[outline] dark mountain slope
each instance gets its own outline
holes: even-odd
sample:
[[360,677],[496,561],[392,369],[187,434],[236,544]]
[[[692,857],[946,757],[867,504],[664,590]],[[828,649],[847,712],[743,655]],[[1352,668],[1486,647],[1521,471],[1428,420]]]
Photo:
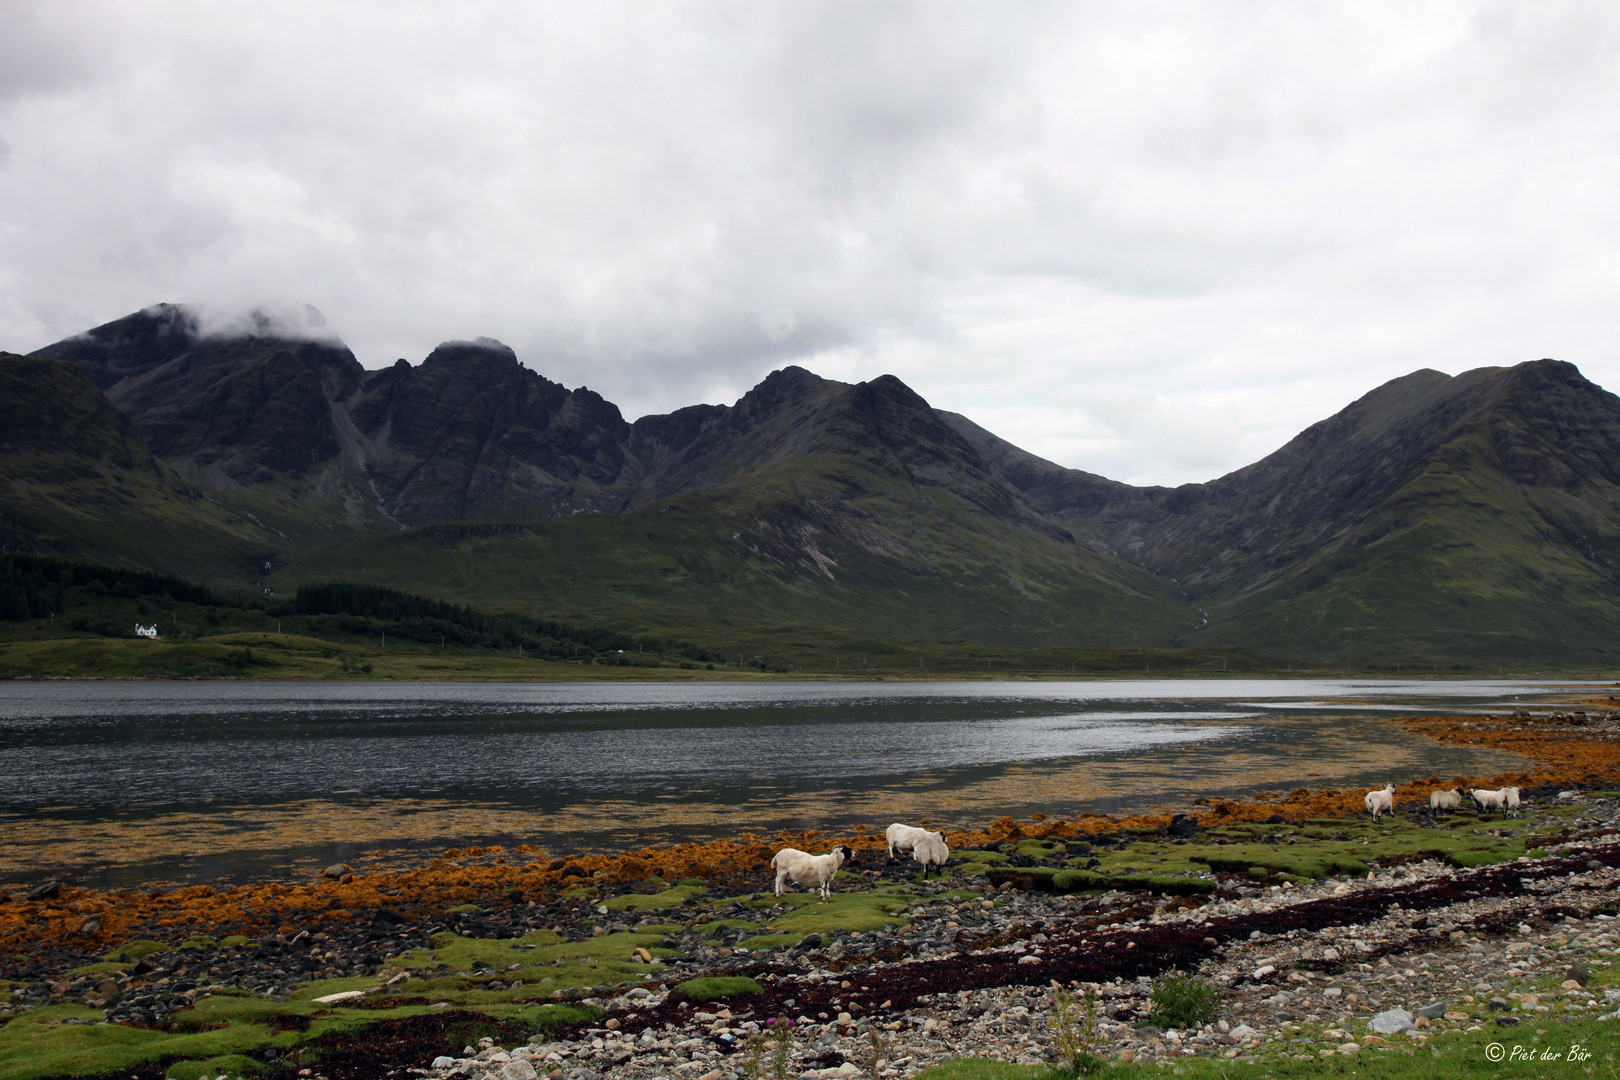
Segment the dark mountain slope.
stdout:
[[167,471],[150,451],[134,426],[76,366],[66,362],[0,353],[0,546],[125,567],[176,567],[200,579],[245,581],[274,542],[253,524],[210,504]]
[[342,440],[331,410],[334,403],[346,402],[358,389],[365,371],[342,343],[286,339],[268,327],[266,333],[228,337],[199,336],[191,313],[174,305],[159,305],[37,351],[34,356],[71,361],[80,366],[133,422],[155,454],[183,473],[212,487],[268,482],[279,473],[302,474],[340,455]]
[[334,545],[290,563],[277,578],[284,586],[335,577],[373,582],[408,580],[437,595],[649,629],[796,623],[916,639],[961,639],[1006,643],[1157,643],[1196,624],[1195,616],[1169,581],[1074,542],[1066,530],[1041,514],[1015,489],[987,469],[977,452],[917,395],[892,377],[852,386],[790,368],[774,373],[732,407],[702,406],[635,423],[630,466],[645,470],[629,514],[594,514],[521,526],[437,526]]
[[411,524],[461,520],[534,521],[586,511],[622,510],[637,472],[624,450],[631,431],[616,407],[585,388],[571,392],[521,365],[510,348],[489,339],[441,344],[416,368],[403,361],[367,379],[350,412],[356,432],[369,443],[367,469],[381,504],[397,521]]
[[1233,642],[1309,655],[1391,659],[1417,654],[1498,659],[1506,664],[1541,663],[1578,654],[1585,663],[1620,657],[1612,645],[1620,624],[1620,399],[1585,380],[1572,365],[1544,359],[1510,368],[1481,368],[1455,377],[1424,370],[1383,385],[1258,463],[1209,483],[1166,489],[1134,489],[1003,453],[1003,473],[1088,537],[1179,580],[1210,615],[1199,642]]

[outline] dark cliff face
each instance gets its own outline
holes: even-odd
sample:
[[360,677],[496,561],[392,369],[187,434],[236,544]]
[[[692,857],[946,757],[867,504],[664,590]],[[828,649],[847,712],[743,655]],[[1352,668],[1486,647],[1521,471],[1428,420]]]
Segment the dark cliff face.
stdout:
[[589,390],[569,391],[522,366],[509,348],[488,339],[440,344],[418,368],[402,362],[368,379],[350,412],[357,430],[378,447],[369,471],[384,504],[397,519],[409,523],[476,519],[537,520],[583,510],[620,509],[627,461],[624,445],[631,431],[616,407]]
[[34,356],[72,361],[85,371],[138,428],[153,452],[185,473],[206,478],[211,474],[238,483],[269,483],[279,474],[302,473],[337,457],[343,447],[332,406],[346,401],[359,387],[364,371],[347,348],[339,344],[267,336],[199,337],[193,320],[183,308],[163,304],[37,351]]
[[[941,488],[991,514],[1052,530],[1017,489],[990,470],[975,447],[941,419],[922,397],[891,375],[854,385],[823,379],[801,368],[790,367],[773,372],[733,406],[696,406],[667,415],[644,417],[636,422],[631,446],[648,471],[634,498],[634,506],[689,491],[726,484],[792,459],[815,459],[856,493],[880,476],[906,486]],[[841,468],[840,463],[858,464],[872,474],[861,478]]]
[[194,313],[181,305],[159,304],[35,351],[34,355],[71,362],[81,368],[103,392],[124,379],[139,376],[173,359],[193,346],[198,338],[197,321]]

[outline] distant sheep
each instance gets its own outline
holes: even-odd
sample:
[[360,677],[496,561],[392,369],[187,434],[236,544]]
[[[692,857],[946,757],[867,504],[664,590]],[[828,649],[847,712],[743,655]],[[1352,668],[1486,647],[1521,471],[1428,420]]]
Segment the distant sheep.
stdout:
[[944,843],[943,832],[934,832],[900,823],[893,823],[885,831],[889,858],[893,858],[899,852],[913,851],[918,842],[932,839]]
[[1436,790],[1431,792],[1430,801],[1431,809],[1437,811],[1446,811],[1455,810],[1460,807],[1463,797],[1462,789],[1454,788],[1445,790]]
[[1503,787],[1499,793],[1503,796],[1505,812],[1512,816],[1518,816],[1521,805],[1521,790],[1518,786]]
[[1392,814],[1394,807],[1394,796],[1395,788],[1393,784],[1387,784],[1384,788],[1368,792],[1364,797],[1365,806],[1375,821],[1383,814]]
[[790,878],[800,885],[818,888],[820,896],[825,900],[830,894],[830,884],[842,864],[854,860],[854,850],[847,846],[839,845],[827,854],[815,856],[794,848],[784,848],[772,857],[771,864],[776,873],[775,884],[775,896],[783,895],[785,882]]
[[1472,798],[1481,814],[1499,811],[1505,815],[1507,810],[1507,797],[1504,790],[1474,789],[1471,793]]
[[914,860],[923,867],[922,877],[926,878],[930,866],[943,869],[949,858],[949,849],[941,833],[933,833],[915,842],[912,850]]

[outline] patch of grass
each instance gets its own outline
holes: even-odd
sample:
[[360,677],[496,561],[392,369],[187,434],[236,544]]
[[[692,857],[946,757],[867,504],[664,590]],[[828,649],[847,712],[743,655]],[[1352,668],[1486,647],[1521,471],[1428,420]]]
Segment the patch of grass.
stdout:
[[709,977],[695,979],[680,983],[671,989],[669,998],[676,1002],[684,1001],[693,1004],[697,1004],[747,994],[763,994],[763,988],[754,979],[743,977]]
[[130,966],[130,962],[100,962],[86,965],[70,970],[66,974],[72,978],[87,977],[102,974],[121,973]]
[[139,939],[122,945],[105,954],[104,960],[111,962],[134,962],[147,955],[168,950],[171,947],[163,943],[146,939]]
[[1203,979],[1172,971],[1155,982],[1150,993],[1151,1016],[1160,1026],[1177,1028],[1198,1027],[1214,1021],[1218,1017],[1221,995],[1214,985]]
[[997,864],[1006,862],[1010,857],[1006,854],[995,851],[961,850],[951,850],[951,862],[958,862],[988,864]]
[[810,933],[824,933],[840,929],[861,932],[878,929],[888,925],[909,925],[909,920],[894,914],[910,903],[911,898],[887,889],[858,893],[834,893],[826,903],[813,895],[787,894],[777,901],[792,911],[773,914],[770,923],[788,943],[794,944]]
[[448,913],[453,914],[482,914],[483,908],[478,905],[471,903],[465,903],[448,908]]
[[260,1062],[241,1054],[231,1054],[216,1057],[203,1061],[182,1061],[171,1064],[166,1071],[166,1080],[206,1080],[221,1075],[236,1077],[252,1076],[262,1067]]
[[604,1010],[591,1005],[569,1004],[546,1004],[520,1014],[525,1021],[532,1024],[537,1030],[548,1031],[591,1022],[604,1015]]
[[[101,1019],[101,1012],[70,1006],[54,1006],[30,1011],[0,1028],[0,1080],[29,1080],[37,1076],[96,1074],[134,1065],[173,1059],[205,1061],[226,1055],[253,1052],[267,1045],[290,1046],[295,1037],[292,1033],[272,1034],[268,1028],[254,1024],[241,1024],[199,1032],[154,1031],[93,1022]],[[91,1022],[75,1025],[60,1023],[72,1015]]]
[[701,886],[686,884],[682,884],[654,894],[624,894],[604,901],[604,905],[611,911],[648,911],[680,906],[686,900],[701,893]]
[[965,1058],[948,1061],[915,1073],[914,1080],[1035,1080],[1053,1075],[1053,1071],[1049,1066],[1021,1065],[979,1058]]

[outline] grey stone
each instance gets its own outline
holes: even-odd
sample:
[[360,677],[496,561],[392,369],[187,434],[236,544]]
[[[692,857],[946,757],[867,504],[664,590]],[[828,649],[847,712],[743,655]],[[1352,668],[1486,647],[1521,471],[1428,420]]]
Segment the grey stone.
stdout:
[[59,894],[61,886],[59,881],[50,881],[35,887],[25,894],[25,900],[35,900],[53,898]]
[[498,1075],[501,1080],[536,1080],[537,1073],[528,1061],[521,1059],[515,1059],[506,1062],[500,1069]]
[[1420,1007],[1417,1011],[1418,1016],[1429,1019],[1434,1019],[1442,1017],[1447,1010],[1447,1004],[1443,1000]]
[[437,1069],[446,1069],[456,1065],[456,1059],[452,1057],[444,1055],[440,1055],[433,1060],[430,1068]]
[[1379,1013],[1369,1019],[1368,1028],[1378,1034],[1385,1035],[1398,1033],[1415,1027],[1415,1017],[1405,1009],[1398,1008]]

